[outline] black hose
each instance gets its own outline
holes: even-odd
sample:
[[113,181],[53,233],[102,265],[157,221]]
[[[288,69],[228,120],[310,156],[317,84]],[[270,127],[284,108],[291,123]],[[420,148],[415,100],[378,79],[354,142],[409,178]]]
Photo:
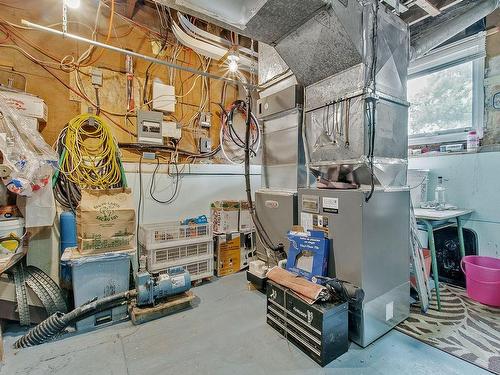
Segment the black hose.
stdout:
[[370,124],[370,144],[369,146],[371,151],[369,155],[370,170],[371,176],[371,185],[369,194],[365,198],[365,202],[369,202],[373,195],[375,190],[374,161],[375,134],[376,120],[376,107],[377,101],[376,97],[377,92],[376,87],[377,54],[378,28],[378,20],[379,2],[377,1],[374,7],[374,18],[372,28],[372,53],[371,76],[372,87],[374,96],[371,100],[371,108],[372,112],[370,116],[371,119]]
[[45,320],[32,329],[26,334],[19,339],[13,344],[14,348],[24,348],[33,346],[38,345],[44,342],[49,340],[54,337],[65,329],[68,325],[68,324],[65,318],[65,314],[60,312],[56,312]]
[[13,348],[24,348],[41,344],[52,339],[62,332],[65,328],[74,323],[97,313],[101,311],[109,309],[119,305],[136,295],[135,289],[110,296],[94,300],[76,308],[67,314],[60,312],[55,313],[29,331],[14,343]]
[[259,219],[254,207],[252,197],[250,179],[250,140],[251,110],[251,99],[249,95],[247,101],[247,113],[245,134],[244,161],[244,165],[245,183],[246,193],[250,214],[255,225],[257,233],[265,246],[280,256],[284,254],[284,247],[282,243],[275,246]]
[[[80,188],[76,184],[69,180],[63,172],[59,172],[56,180],[54,181],[53,186],[54,197],[64,208],[69,209],[74,213],[76,208],[81,200],[81,193]],[[60,159],[60,164],[62,161],[62,154],[65,149],[65,145],[66,129],[62,133],[58,140],[56,149]]]
[[[245,143],[238,134],[234,128],[233,124],[234,114],[238,111],[242,113],[246,113],[247,118],[246,121],[246,128],[253,122],[254,125],[257,129],[257,120],[245,102],[241,100],[236,100],[232,105],[231,109],[227,113],[223,108],[225,116],[225,122],[227,123],[229,136],[235,145],[243,150],[245,147]],[[256,156],[256,150],[253,149],[259,141],[260,134],[258,131],[256,137],[252,141],[250,145],[250,151],[253,156]],[[250,123],[248,120],[250,117]]]
[[365,295],[365,293],[363,289],[352,284],[346,281],[335,278],[331,278],[323,276],[315,276],[315,278],[321,281],[332,293],[332,297],[337,296],[343,300],[349,303],[350,307],[358,309],[361,308]]

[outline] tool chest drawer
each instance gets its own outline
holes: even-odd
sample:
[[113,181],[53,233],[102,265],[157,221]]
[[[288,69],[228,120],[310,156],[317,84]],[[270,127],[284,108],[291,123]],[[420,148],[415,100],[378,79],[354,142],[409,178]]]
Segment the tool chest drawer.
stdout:
[[271,281],[267,283],[267,323],[323,367],[347,351],[348,347],[348,307],[346,302],[326,303],[317,303],[310,305],[300,299],[290,290]]

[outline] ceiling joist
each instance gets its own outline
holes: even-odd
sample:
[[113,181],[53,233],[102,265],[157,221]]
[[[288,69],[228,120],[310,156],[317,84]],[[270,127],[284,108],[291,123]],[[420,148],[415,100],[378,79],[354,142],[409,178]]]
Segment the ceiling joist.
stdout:
[[401,18],[411,26],[424,20],[428,18],[437,16],[447,9],[456,5],[460,3],[465,0],[412,0],[405,3],[408,7],[407,11],[401,14]]
[[433,17],[438,15],[441,13],[439,9],[429,0],[416,0],[414,4],[418,6],[422,9],[428,14]]

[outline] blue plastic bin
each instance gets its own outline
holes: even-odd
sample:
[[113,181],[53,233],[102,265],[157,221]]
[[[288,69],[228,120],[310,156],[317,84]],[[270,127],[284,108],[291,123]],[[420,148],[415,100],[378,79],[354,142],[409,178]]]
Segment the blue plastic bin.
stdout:
[[[79,306],[90,300],[111,295],[129,290],[130,255],[124,253],[107,253],[102,255],[90,256],[77,259],[71,261],[72,269],[72,280],[74,295],[75,306]],[[99,326],[103,326],[111,324],[127,318],[127,306],[123,305],[109,310],[104,311],[76,323],[76,328],[80,331],[93,329]]]

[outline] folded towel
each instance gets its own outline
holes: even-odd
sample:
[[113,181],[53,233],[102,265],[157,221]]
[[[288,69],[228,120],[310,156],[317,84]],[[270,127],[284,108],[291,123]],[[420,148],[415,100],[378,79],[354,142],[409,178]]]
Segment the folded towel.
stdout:
[[323,286],[311,282],[293,273],[278,267],[274,267],[266,273],[268,278],[276,283],[281,285],[291,290],[300,298],[305,302],[311,305],[328,293],[327,289]]

